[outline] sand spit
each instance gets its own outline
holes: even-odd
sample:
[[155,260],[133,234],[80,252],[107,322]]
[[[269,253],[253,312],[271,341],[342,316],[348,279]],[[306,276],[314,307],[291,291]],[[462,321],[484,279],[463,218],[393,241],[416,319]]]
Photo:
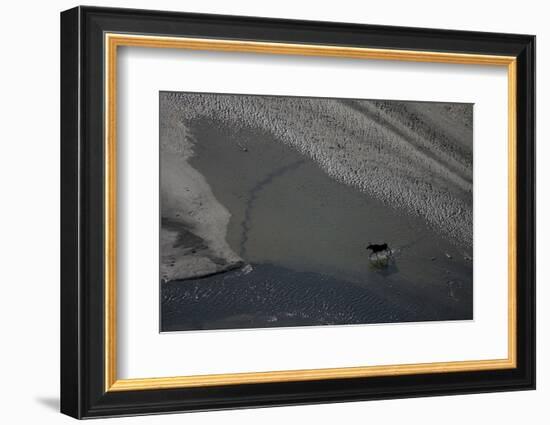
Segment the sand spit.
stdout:
[[[187,161],[193,154],[194,140],[189,131],[195,122],[206,119],[216,121],[237,132],[241,129],[256,129],[266,132],[314,161],[332,178],[372,195],[387,205],[422,218],[431,227],[461,249],[472,252],[472,105],[368,100],[334,99],[162,92],[160,96],[161,109],[162,217],[184,222],[190,232],[203,239],[210,253],[201,257],[202,262],[213,253],[225,262],[216,266],[220,269],[241,261],[221,239],[230,213],[215,199],[201,175],[188,166]],[[163,261],[163,270],[176,268],[181,271],[168,276],[176,277],[189,272],[168,262],[166,268]],[[163,240],[170,246],[175,236],[163,227]],[[181,181],[187,181],[186,190],[181,185]]]
[[224,206],[217,201],[204,177],[190,166],[187,161],[192,155],[193,138],[184,126],[180,126],[168,110],[161,115],[165,120],[161,126],[161,220],[160,245],[161,259],[160,274],[164,281],[179,279],[197,278],[238,267],[244,264],[240,257],[234,253],[225,240],[230,214]]

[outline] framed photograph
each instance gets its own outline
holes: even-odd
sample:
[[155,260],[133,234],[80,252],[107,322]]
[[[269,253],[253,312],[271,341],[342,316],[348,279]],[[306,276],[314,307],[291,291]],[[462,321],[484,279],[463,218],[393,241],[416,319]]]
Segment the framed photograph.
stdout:
[[535,109],[535,36],[87,7],[78,7],[61,13],[61,193],[62,197],[61,360],[61,412],[79,418],[535,389]]

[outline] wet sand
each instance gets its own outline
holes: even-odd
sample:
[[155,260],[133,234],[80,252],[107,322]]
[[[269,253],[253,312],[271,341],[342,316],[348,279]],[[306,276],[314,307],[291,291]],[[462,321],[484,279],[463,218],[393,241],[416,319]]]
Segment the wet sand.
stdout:
[[[235,126],[204,118],[186,124],[195,141],[188,165],[206,180],[214,197],[230,214],[225,241],[236,255],[252,268],[232,270],[204,277],[170,281],[161,285],[162,331],[364,323],[403,322],[434,320],[472,320],[473,309],[471,253],[415,215],[393,207],[330,176],[314,161],[261,129]],[[365,245],[387,242],[394,252],[392,264],[383,270],[372,267]]]

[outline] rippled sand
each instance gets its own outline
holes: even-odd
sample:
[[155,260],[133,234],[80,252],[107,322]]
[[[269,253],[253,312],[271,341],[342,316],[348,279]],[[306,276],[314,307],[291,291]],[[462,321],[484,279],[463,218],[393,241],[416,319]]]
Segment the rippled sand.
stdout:
[[[458,308],[449,309],[446,305],[430,302],[430,299],[420,297],[406,297],[396,300],[378,293],[367,285],[362,285],[329,275],[296,271],[268,264],[254,264],[251,272],[247,273],[240,270],[223,273],[204,279],[168,282],[162,289],[162,307],[161,328],[163,332],[193,330],[238,329],[269,327],[387,323],[436,320],[462,320],[472,313]],[[468,295],[466,290],[461,295]]]

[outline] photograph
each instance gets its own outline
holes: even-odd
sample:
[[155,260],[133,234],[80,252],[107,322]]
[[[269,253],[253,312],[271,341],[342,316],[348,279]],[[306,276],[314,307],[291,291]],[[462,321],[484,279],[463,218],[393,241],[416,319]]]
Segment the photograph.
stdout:
[[473,320],[473,127],[475,104],[465,103],[310,97],[163,91],[159,93],[160,209],[160,332],[416,322]]
[[[36,130],[36,150],[21,142],[22,153],[6,157],[30,182],[8,213],[29,215],[14,233],[13,253],[30,251],[21,229],[27,229],[47,193],[36,188],[44,179],[26,171],[48,168],[60,188],[54,197],[60,244],[59,261],[40,255],[31,262],[58,269],[60,291],[36,284],[27,310],[41,312],[39,321],[21,312],[21,303],[11,302],[13,320],[5,321],[15,333],[41,325],[54,333],[38,332],[23,348],[32,353],[48,339],[58,344],[48,360],[25,363],[38,378],[39,418],[56,395],[61,414],[80,419],[338,403],[348,411],[352,402],[370,401],[369,409],[348,415],[393,423],[426,417],[426,398],[435,419],[452,413],[458,424],[471,421],[472,412],[496,411],[506,423],[519,422],[547,396],[536,387],[537,353],[536,234],[536,32],[545,32],[541,13],[531,27],[523,10],[504,11],[494,20],[494,10],[464,7],[430,18],[417,7],[390,7],[385,15],[376,14],[376,8],[347,8],[338,3],[329,14],[293,1],[277,14],[234,6],[172,10],[161,3],[158,10],[99,6],[65,6],[49,34],[55,40],[8,68],[43,90],[59,89],[60,108],[40,107],[31,120],[21,84],[14,84],[13,109],[24,113],[11,139],[21,140],[21,129]],[[59,53],[59,66],[43,67],[49,79],[31,79],[23,71],[44,63]],[[61,139],[58,149],[47,147],[47,126],[55,125]],[[277,423],[296,422],[300,407],[286,416],[271,417]],[[322,417],[332,423],[342,417],[323,407]],[[234,418],[257,422],[258,409]],[[304,408],[302,418],[311,421],[320,410]],[[33,97],[33,101],[52,104],[52,94]],[[28,412],[28,403],[22,396],[14,410]],[[59,311],[57,319],[47,324],[49,310]],[[418,400],[401,410],[399,399]],[[522,396],[503,393],[538,389]],[[41,391],[53,381],[59,391]],[[40,223],[37,233],[56,228]],[[157,420],[182,421],[175,414]],[[44,154],[57,155],[59,167]],[[21,378],[8,387],[18,390]],[[23,292],[5,299],[19,300]]]

